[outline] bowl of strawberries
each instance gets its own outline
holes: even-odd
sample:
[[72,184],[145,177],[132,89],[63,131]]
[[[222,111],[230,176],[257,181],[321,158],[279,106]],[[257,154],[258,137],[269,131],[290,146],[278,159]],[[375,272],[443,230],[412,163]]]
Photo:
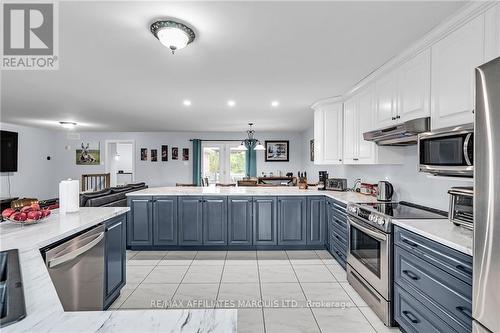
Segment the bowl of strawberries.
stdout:
[[25,206],[19,209],[12,208],[8,208],[2,211],[2,217],[10,221],[23,224],[34,224],[39,222],[49,216],[51,213],[50,209],[42,209],[38,203],[33,203],[33,204]]

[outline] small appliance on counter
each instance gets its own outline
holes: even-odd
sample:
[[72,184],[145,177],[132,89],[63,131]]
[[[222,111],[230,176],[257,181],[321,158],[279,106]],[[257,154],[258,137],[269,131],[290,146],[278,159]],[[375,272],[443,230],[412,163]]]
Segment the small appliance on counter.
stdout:
[[474,221],[473,210],[473,200],[474,194],[472,186],[468,187],[453,187],[447,192],[450,196],[449,220],[456,225],[460,225],[468,229],[473,230]]
[[366,195],[375,196],[377,195],[377,184],[363,183],[361,183],[359,193]]
[[391,201],[392,197],[394,193],[394,189],[391,183],[387,181],[379,181],[377,187],[377,200],[380,201]]
[[326,180],[325,187],[326,190],[341,191],[347,191],[347,179],[343,178],[330,178]]
[[307,172],[300,172],[299,170],[298,175],[298,185],[299,189],[306,189],[308,188],[307,177]]
[[328,172],[326,171],[319,171],[319,180],[317,188],[319,190],[326,190],[326,183],[328,179]]

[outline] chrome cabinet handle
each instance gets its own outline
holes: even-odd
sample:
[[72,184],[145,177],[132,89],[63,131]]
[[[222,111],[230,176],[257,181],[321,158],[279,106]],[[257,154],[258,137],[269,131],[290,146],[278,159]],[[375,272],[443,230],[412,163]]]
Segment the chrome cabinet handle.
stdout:
[[106,229],[106,231],[109,231],[123,224],[122,223],[120,220],[120,222],[115,224],[112,226]]
[[411,271],[407,270],[403,270],[402,272],[406,275],[413,280],[415,280],[415,281],[420,279],[420,277]]
[[457,310],[467,317],[471,319],[472,319],[472,315],[471,310],[463,306],[457,306],[456,309]]
[[405,243],[410,246],[414,248],[417,248],[418,246],[419,245],[415,243],[408,240],[408,239],[405,238],[401,241],[404,243]]
[[469,275],[472,275],[472,270],[460,264],[455,266],[457,267],[456,268],[461,271]]
[[95,239],[83,246],[69,253],[60,256],[48,261],[48,268],[52,268],[70,261],[90,250],[100,242],[104,237],[104,232],[101,232]]
[[420,321],[412,312],[405,310],[401,312],[413,323],[416,324],[420,322]]

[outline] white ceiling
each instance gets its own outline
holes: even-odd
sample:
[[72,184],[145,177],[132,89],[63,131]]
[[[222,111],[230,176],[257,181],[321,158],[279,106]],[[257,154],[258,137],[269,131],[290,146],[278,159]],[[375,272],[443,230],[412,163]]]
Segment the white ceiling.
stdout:
[[[60,2],[60,69],[56,71],[3,71],[2,76],[2,121],[29,125],[52,126],[59,120],[71,120],[80,123],[79,130],[108,131],[243,131],[249,121],[256,122],[256,130],[303,130],[312,123],[310,104],[319,99],[343,93],[361,79],[423,35],[465,3],[461,2],[247,2],[145,2],[116,1],[112,2]],[[187,22],[197,31],[197,38],[193,44],[173,55],[152,36],[148,30],[150,22],[162,17],[175,17]],[[281,105],[277,109],[270,106],[271,100],[279,100]],[[233,109],[226,105],[228,99],[237,101]],[[193,101],[190,107],[182,106],[184,98]]]

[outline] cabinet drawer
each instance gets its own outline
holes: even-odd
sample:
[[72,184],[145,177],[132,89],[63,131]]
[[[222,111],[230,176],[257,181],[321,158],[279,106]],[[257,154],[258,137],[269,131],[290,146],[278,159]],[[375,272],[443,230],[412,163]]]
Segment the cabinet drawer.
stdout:
[[332,240],[329,250],[330,252],[341,266],[345,269],[346,269],[346,259],[345,252],[341,252],[343,251],[339,249],[337,244],[333,241]]
[[[406,289],[411,287],[419,291],[429,299],[429,303],[434,304],[443,312],[442,317],[450,316],[456,320],[449,321],[449,325],[453,326],[457,331],[470,331],[472,326],[472,320],[471,316],[472,306],[472,287],[461,280],[453,276],[397,246],[395,248],[394,260],[395,282]],[[434,311],[439,316],[440,311]]]
[[330,220],[330,223],[334,230],[335,229],[340,229],[345,231],[346,233],[347,231],[347,219],[343,220],[336,218],[338,217],[332,216]]
[[347,248],[347,233],[345,232],[339,232],[339,230],[332,229],[330,234],[330,238],[339,243],[345,248]]
[[395,226],[394,229],[395,238],[394,243],[416,255],[420,258],[440,268],[470,285],[472,285],[472,257],[416,234],[399,227]]
[[429,333],[434,332],[438,333],[443,332],[454,332],[454,330],[449,326],[442,319],[437,316],[430,310],[404,290],[399,286],[395,284],[394,291],[394,317],[404,331],[408,333],[423,333],[421,332]]

